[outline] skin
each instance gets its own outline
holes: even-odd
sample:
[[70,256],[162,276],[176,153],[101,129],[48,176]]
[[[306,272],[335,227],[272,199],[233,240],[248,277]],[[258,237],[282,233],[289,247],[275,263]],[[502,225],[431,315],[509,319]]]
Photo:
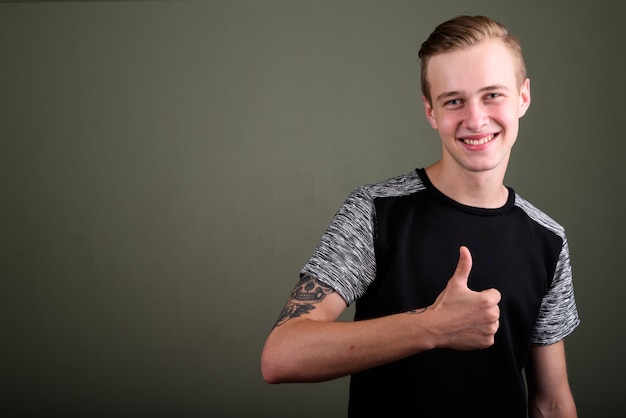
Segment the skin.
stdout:
[[546,346],[533,346],[530,356],[529,364],[526,369],[529,392],[529,414],[530,418],[553,417],[577,417],[577,413],[574,400],[572,396],[568,381],[566,363],[564,342],[560,342]]
[[[423,98],[426,117],[432,127],[438,131],[442,146],[442,158],[426,170],[435,186],[455,200],[468,205],[487,208],[501,207],[505,202],[508,194],[503,182],[511,151],[519,130],[519,119],[524,115],[530,104],[530,82],[527,78],[519,87],[516,76],[515,63],[510,52],[500,40],[492,39],[462,50],[444,53],[431,58],[429,68],[432,103]],[[490,140],[484,144],[468,145],[462,139],[479,142]]]
[[[467,282],[472,266],[472,257],[469,248],[460,247],[457,267],[446,287],[432,305],[417,310],[364,321],[344,322],[336,320],[346,308],[344,300],[334,291],[311,276],[303,276],[289,298],[263,349],[261,363],[263,377],[268,383],[324,381],[348,375],[435,348],[463,350],[483,349],[492,345],[499,326],[499,310],[500,294],[495,288],[477,292],[468,289]],[[477,207],[494,208],[503,206],[509,194],[503,182],[512,147],[516,141],[520,120],[530,105],[530,82],[526,79],[520,86],[515,76],[515,60],[500,40],[487,40],[469,48],[437,55],[430,60],[428,69],[432,103],[423,98],[426,117],[433,128],[438,131],[442,145],[442,158],[426,169],[430,179],[439,190],[460,203]],[[529,401],[531,417],[576,417],[576,410],[567,379],[563,341],[549,346],[533,347],[527,371],[529,378]]]

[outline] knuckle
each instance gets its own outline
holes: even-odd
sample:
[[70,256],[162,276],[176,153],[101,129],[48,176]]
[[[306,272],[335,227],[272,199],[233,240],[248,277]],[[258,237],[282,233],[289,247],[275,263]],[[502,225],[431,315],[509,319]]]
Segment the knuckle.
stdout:
[[491,319],[494,321],[498,321],[500,316],[500,314],[499,310],[496,309],[491,312]]

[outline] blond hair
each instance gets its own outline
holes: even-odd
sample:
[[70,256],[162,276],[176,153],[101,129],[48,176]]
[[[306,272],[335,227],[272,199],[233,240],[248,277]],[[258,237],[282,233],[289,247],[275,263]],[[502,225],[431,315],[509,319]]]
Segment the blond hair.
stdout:
[[418,56],[421,60],[421,85],[422,93],[431,104],[430,88],[427,69],[430,58],[435,55],[472,46],[482,41],[490,39],[501,39],[512,53],[517,65],[517,80],[520,87],[526,77],[526,70],[520,42],[516,37],[510,34],[504,25],[490,18],[483,16],[475,16],[461,15],[442,23],[435,28],[426,41],[422,43]]

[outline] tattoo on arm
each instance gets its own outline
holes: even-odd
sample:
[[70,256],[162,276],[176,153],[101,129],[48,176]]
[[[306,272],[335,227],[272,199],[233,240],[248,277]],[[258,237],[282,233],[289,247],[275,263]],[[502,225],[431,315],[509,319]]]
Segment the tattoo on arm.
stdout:
[[274,327],[277,327],[285,323],[287,320],[305,315],[315,308],[315,304],[319,303],[324,299],[327,294],[334,292],[332,288],[320,282],[317,279],[303,273],[291,294]]

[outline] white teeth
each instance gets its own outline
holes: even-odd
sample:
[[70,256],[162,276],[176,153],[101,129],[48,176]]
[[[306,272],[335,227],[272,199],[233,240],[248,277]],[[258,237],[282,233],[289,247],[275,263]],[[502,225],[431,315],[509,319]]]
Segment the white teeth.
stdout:
[[465,144],[472,145],[480,145],[485,144],[493,140],[494,136],[493,134],[478,140],[466,139],[462,139]]

